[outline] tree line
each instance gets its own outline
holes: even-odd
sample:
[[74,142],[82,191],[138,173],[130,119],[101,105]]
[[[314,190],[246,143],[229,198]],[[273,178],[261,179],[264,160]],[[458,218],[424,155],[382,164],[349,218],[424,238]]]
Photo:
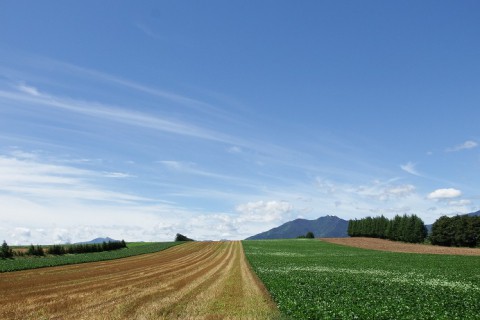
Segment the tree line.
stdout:
[[51,255],[76,254],[109,251],[127,248],[127,243],[123,240],[119,241],[112,241],[95,244],[85,244],[63,245],[58,244],[50,246],[45,250],[42,246],[38,245],[36,246],[30,245],[26,252],[16,250],[12,250],[5,241],[4,241],[0,250],[0,259],[12,258],[15,256],[45,256],[47,253]]
[[126,242],[123,240],[119,241],[111,241],[94,244],[86,244],[62,245],[53,245],[48,248],[48,253],[54,255],[72,254],[87,253],[107,251],[122,249],[127,247]]
[[369,237],[414,243],[419,243],[423,242],[427,236],[428,232],[422,219],[415,215],[396,215],[393,219],[389,219],[383,216],[377,217],[370,217],[359,219],[350,220],[348,226],[348,235],[352,237]]
[[297,238],[302,239],[314,239],[315,237],[314,233],[310,231],[308,232],[304,235],[297,236]]
[[475,247],[480,245],[480,216],[456,215],[458,216],[451,217],[443,216],[436,220],[432,227],[432,231],[430,237],[431,243],[435,245],[448,246],[456,246]]

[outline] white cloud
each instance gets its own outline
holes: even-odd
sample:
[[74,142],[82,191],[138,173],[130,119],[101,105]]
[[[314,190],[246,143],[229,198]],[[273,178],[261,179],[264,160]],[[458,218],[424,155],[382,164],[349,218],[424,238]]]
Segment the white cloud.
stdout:
[[450,201],[447,203],[451,206],[464,206],[471,205],[472,203],[472,201],[467,199],[460,199],[462,200]]
[[37,159],[28,159],[16,158],[12,156],[4,156],[0,155],[0,189],[2,192],[29,199],[36,199],[45,202],[51,201],[57,203],[58,199],[67,200],[89,200],[124,203],[150,200],[145,198],[134,195],[108,190],[93,184],[90,180],[97,180],[105,175],[92,171],[80,169],[70,166],[50,164]]
[[463,143],[454,147],[446,149],[447,152],[455,152],[468,149],[472,149],[478,146],[478,143],[474,141],[470,140],[468,140]]
[[285,215],[289,213],[293,210],[293,206],[289,202],[283,201],[258,201],[254,202],[250,202],[243,204],[241,204],[236,207],[236,211],[241,214],[237,221],[240,222],[263,222],[282,221],[285,217]]
[[407,196],[411,194],[416,190],[415,186],[408,184],[407,185],[403,185],[388,187],[390,188],[385,189],[385,194],[386,194],[397,197],[403,197]]
[[400,166],[401,168],[401,169],[410,174],[418,176],[421,176],[419,172],[416,169],[416,164],[412,163],[413,162],[409,162],[405,164]]
[[56,244],[63,244],[70,243],[72,242],[72,238],[71,234],[69,230],[64,228],[55,228],[53,231],[53,236],[55,245]]
[[438,189],[430,193],[427,197],[429,199],[438,200],[455,198],[461,196],[462,192],[460,190],[452,188],[446,188],[444,189]]
[[404,198],[414,194],[416,189],[414,185],[408,184],[401,185],[395,184],[394,185],[392,180],[384,182],[380,181],[375,181],[369,185],[361,186],[357,187],[355,191],[358,195],[367,197],[382,201],[385,201],[395,199]]
[[14,227],[10,234],[10,239],[8,240],[12,239],[13,240],[12,245],[29,243],[31,238],[31,231],[29,228],[19,227]]

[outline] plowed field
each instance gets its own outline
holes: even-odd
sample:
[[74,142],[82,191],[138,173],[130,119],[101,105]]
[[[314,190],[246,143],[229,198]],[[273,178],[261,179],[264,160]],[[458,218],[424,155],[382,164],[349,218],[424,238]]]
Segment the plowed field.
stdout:
[[367,249],[396,252],[432,254],[470,255],[480,255],[480,249],[476,248],[468,248],[446,247],[429,245],[419,244],[411,244],[374,238],[356,237],[350,238],[322,238],[321,240],[332,243]]
[[270,319],[278,317],[278,311],[260,282],[250,270],[244,255],[241,242],[195,242],[177,246],[157,253],[116,260],[23,271],[0,274],[0,319]]

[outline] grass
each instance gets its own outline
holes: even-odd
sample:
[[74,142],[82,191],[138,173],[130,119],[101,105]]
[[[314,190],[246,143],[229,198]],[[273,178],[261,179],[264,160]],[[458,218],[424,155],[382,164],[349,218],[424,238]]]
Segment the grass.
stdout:
[[42,257],[15,257],[15,259],[0,259],[0,272],[7,272],[46,267],[57,266],[72,264],[91,262],[109,260],[123,258],[137,255],[157,252],[181,243],[183,242],[158,242],[156,243],[129,243],[128,248],[110,251],[99,252],[80,254],[69,254],[57,256],[49,255]]
[[292,319],[479,319],[480,301],[480,277],[477,270],[480,265],[480,257],[464,256],[416,254],[385,252],[346,247],[319,241],[299,240],[269,240],[265,241],[244,241],[243,246],[248,259],[253,269],[264,283],[283,314]]

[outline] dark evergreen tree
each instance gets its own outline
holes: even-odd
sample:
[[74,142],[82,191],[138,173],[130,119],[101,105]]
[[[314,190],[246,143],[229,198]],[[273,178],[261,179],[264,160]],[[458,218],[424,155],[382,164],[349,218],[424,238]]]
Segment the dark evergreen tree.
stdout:
[[187,237],[181,234],[177,233],[175,239],[176,243],[178,241],[194,241],[194,240]]
[[349,220],[348,235],[354,237],[358,236],[379,238],[400,241],[416,243],[424,241],[427,234],[426,228],[422,220],[415,215],[410,216],[406,215],[401,216],[397,215],[391,221],[383,216],[377,217],[368,217],[358,220]]
[[305,238],[310,239],[316,238],[315,237],[314,235],[313,232],[310,232],[310,231],[306,233]]
[[4,240],[0,250],[0,258],[3,259],[13,258],[13,251],[8,245],[5,240]]
[[432,228],[432,232],[430,236],[431,243],[435,245],[448,246],[460,246],[475,247],[479,245],[480,233],[480,217],[476,216],[470,216],[466,215],[460,216],[458,215],[454,217],[441,216],[433,225]]

